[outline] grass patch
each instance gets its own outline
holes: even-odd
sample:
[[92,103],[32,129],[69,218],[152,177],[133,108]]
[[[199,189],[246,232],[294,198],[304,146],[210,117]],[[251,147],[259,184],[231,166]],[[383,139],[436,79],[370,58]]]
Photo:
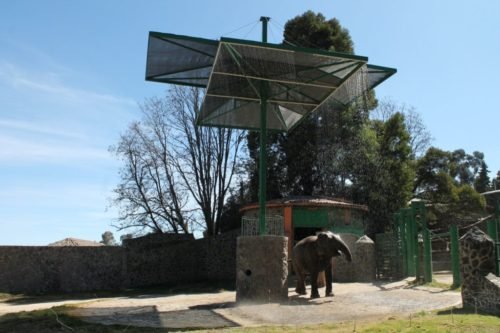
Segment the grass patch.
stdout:
[[[460,313],[449,314],[440,313],[421,313],[403,318],[395,318],[391,317],[379,320],[375,322],[344,322],[336,324],[327,324],[296,326],[267,326],[244,328],[230,328],[218,330],[218,332],[227,332],[236,333],[240,332],[271,333],[277,333],[288,332],[293,333],[320,332],[359,333],[378,332],[382,333],[391,332],[422,332],[431,333],[454,332],[485,332],[498,333],[500,325],[500,318],[494,316],[466,313]],[[194,332],[216,332],[213,330],[202,330]]]
[[424,284],[422,285],[427,286],[442,289],[447,290],[460,292],[461,290],[461,286],[455,287],[451,284],[440,282],[439,282],[434,279],[433,278],[432,282]]
[[421,314],[406,318],[398,319],[388,320],[374,324],[363,325],[356,332],[428,332],[432,333],[449,332],[493,332],[498,333],[500,325],[500,318],[492,316],[475,314],[448,314],[444,315],[436,314]]
[[438,280],[433,279],[432,282],[426,283],[420,280],[416,280],[410,281],[407,283],[411,286],[422,286],[436,288],[445,290],[461,292],[461,286],[455,287],[451,284],[440,282],[436,281]]

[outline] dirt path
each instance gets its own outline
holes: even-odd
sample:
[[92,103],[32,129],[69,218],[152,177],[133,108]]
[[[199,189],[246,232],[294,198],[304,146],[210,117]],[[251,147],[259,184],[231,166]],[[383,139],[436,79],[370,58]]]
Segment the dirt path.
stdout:
[[[297,296],[291,288],[288,302],[281,304],[235,304],[235,292],[225,292],[210,294],[163,296],[147,295],[136,297],[103,299],[81,304],[71,313],[88,321],[109,324],[119,324],[137,326],[181,328],[209,328],[239,326],[270,325],[297,325],[346,321],[360,321],[440,309],[460,305],[461,301],[460,293],[425,287],[408,287],[406,280],[394,283],[386,284],[352,283],[334,284],[335,297],[311,300],[304,296]],[[324,294],[324,290],[320,289],[320,294]]]

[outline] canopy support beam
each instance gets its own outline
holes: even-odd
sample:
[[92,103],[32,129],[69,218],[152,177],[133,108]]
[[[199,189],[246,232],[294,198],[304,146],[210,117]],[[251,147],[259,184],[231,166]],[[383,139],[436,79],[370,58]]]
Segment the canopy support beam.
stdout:
[[[268,96],[267,87],[267,82],[261,82],[260,89],[261,103],[260,118],[260,140],[259,163],[259,235],[266,235],[266,197],[267,151],[267,94]],[[259,18],[262,23],[262,42],[267,43],[267,25],[270,19],[269,17],[264,17]]]

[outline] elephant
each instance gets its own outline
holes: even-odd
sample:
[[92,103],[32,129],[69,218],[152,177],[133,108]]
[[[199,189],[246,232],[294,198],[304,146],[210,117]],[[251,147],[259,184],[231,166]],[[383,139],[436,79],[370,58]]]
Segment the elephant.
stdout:
[[296,244],[293,249],[292,259],[294,270],[297,276],[297,286],[295,290],[299,295],[306,295],[305,280],[305,275],[309,272],[311,279],[311,298],[319,298],[317,279],[320,272],[325,270],[326,284],[326,290],[325,297],[333,296],[332,287],[332,266],[331,261],[332,257],[340,256],[342,252],[350,263],[352,259],[351,253],[348,247],[339,236],[331,232],[327,231],[313,236],[309,236],[303,239]]

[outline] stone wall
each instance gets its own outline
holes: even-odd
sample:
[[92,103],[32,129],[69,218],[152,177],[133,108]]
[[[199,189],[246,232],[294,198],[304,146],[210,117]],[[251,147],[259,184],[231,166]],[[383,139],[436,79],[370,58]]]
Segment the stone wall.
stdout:
[[369,282],[375,280],[375,262],[375,243],[366,235],[359,238],[355,234],[341,233],[339,235],[349,248],[352,256],[352,262],[348,262],[345,256],[335,257],[332,260],[332,266],[333,280],[336,282]]
[[348,247],[351,253],[353,262],[348,262],[344,255],[337,257],[332,258],[332,265],[333,281],[338,282],[353,282],[356,278],[355,273],[357,268],[354,263],[356,262],[355,253],[355,244],[359,237],[357,235],[346,233],[341,233],[343,234],[338,234],[342,240]]
[[492,314],[500,315],[500,279],[493,274],[495,267],[495,262],[494,241],[477,227],[472,227],[460,240],[461,266],[461,271],[463,280],[461,294],[462,292],[462,303],[465,308],[470,308]]
[[123,249],[119,247],[37,247],[5,246],[0,248],[0,292],[25,293],[68,292],[98,290],[110,290],[120,288],[124,279]]
[[95,290],[114,290],[118,289],[206,281],[217,281],[234,283],[236,267],[236,232],[206,239],[194,240],[192,236],[171,237],[167,235],[154,235],[126,241],[122,247],[50,247],[0,246],[0,292],[19,293],[83,292]]

